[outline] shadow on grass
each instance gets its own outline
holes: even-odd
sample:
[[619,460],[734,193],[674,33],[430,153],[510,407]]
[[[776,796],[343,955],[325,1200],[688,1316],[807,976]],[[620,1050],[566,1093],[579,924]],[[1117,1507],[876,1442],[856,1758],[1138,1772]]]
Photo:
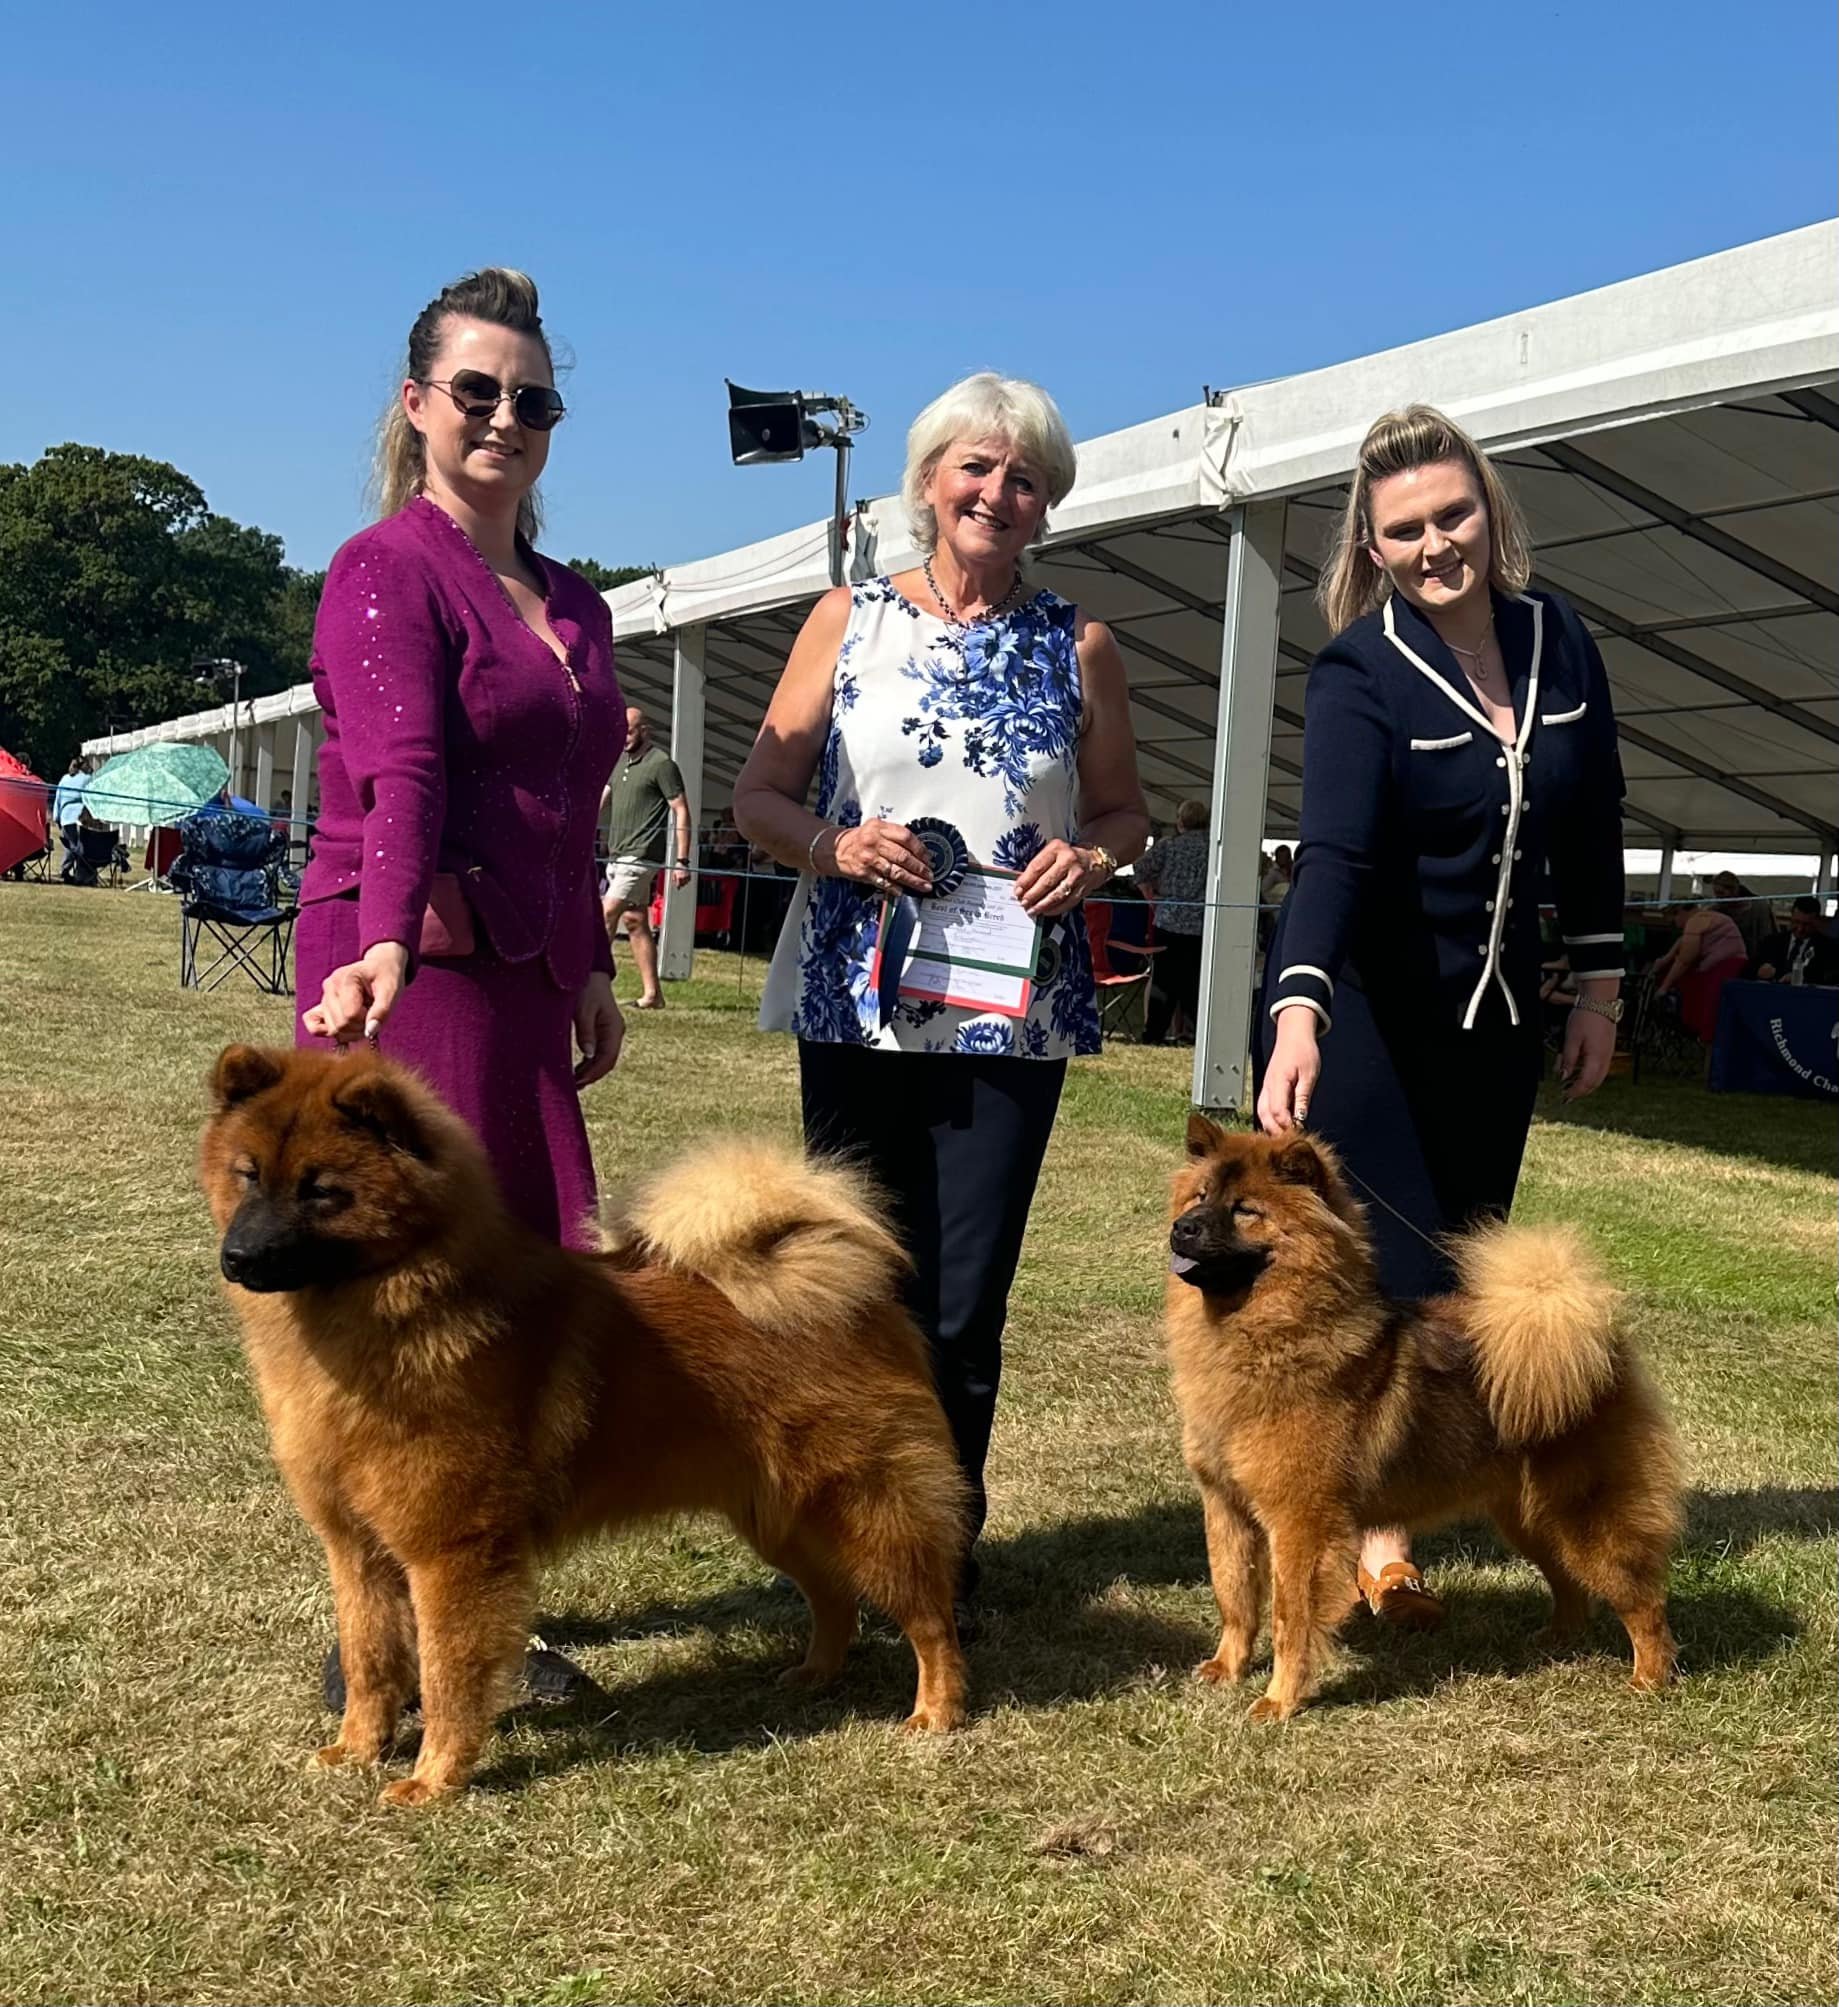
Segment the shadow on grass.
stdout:
[[[912,1654],[890,1625],[871,1617],[840,1679],[817,1694],[778,1686],[775,1676],[801,1654],[806,1627],[803,1600],[787,1585],[764,1579],[684,1603],[658,1603],[616,1619],[567,1613],[544,1618],[544,1632],[566,1651],[694,1630],[779,1633],[783,1648],[613,1684],[598,1720],[581,1710],[521,1710],[514,1720],[538,1731],[537,1744],[500,1748],[482,1784],[505,1790],[626,1750],[675,1747],[715,1753],[820,1735],[851,1721],[899,1723],[912,1702]],[[1212,1630],[1109,1599],[1113,1589],[1204,1586],[1208,1574],[1198,1505],[1169,1499],[1130,1514],[1089,1517],[988,1542],[983,1550],[985,1629],[970,1651],[974,1709],[1000,1704],[1047,1708],[1102,1698],[1185,1670],[1213,1649]],[[1787,1648],[1802,1630],[1795,1613],[1741,1583],[1706,1579],[1706,1571],[1777,1534],[1816,1541],[1839,1531],[1839,1490],[1764,1487],[1745,1492],[1694,1492],[1669,1607],[1686,1675],[1762,1663]],[[1537,1637],[1548,1616],[1548,1599],[1530,1565],[1516,1561],[1514,1580],[1466,1585],[1450,1602],[1443,1630],[1420,1638],[1359,1623],[1348,1634],[1357,1654],[1323,1696],[1325,1704],[1365,1704],[1432,1691],[1454,1675],[1516,1674],[1548,1661]],[[1469,1527],[1424,1538],[1417,1550],[1428,1568],[1509,1558],[1489,1529]],[[1612,1614],[1599,1608],[1577,1649],[1578,1656],[1627,1659],[1627,1641]]]
[[1638,1086],[1618,1078],[1579,1102],[1565,1103],[1549,1081],[1541,1091],[1536,1113],[1548,1123],[1683,1145],[1726,1156],[1756,1158],[1788,1170],[1829,1177],[1833,1165],[1836,1123],[1833,1105],[1778,1096],[1711,1094],[1698,1082],[1644,1081]]
[[1687,1526],[1682,1549],[1687,1555],[1716,1558],[1745,1553],[1767,1537],[1780,1534],[1807,1539],[1829,1538],[1839,1533],[1839,1489],[1766,1486],[1744,1491],[1692,1491],[1687,1497]]

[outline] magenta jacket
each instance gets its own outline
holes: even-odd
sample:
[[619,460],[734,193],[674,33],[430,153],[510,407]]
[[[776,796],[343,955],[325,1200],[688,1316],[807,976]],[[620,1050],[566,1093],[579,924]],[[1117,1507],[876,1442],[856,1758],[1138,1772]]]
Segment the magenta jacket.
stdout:
[[459,874],[475,915],[499,960],[515,963],[542,957],[556,986],[571,991],[613,965],[594,876],[594,836],[602,790],[623,747],[626,715],[614,665],[610,610],[586,579],[540,555],[549,624],[568,652],[567,669],[519,615],[498,579],[464,531],[440,507],[421,497],[343,544],[331,564],[318,611],[311,670],[327,733],[319,754],[320,812],[301,893],[303,904],[356,894],[361,952],[386,939],[405,942],[413,961],[435,872]]

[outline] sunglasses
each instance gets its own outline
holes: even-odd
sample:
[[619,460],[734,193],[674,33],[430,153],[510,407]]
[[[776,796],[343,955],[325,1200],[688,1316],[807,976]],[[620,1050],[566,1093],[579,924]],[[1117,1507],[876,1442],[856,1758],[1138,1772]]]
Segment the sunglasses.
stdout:
[[547,432],[553,429],[565,415],[566,407],[555,388],[527,384],[513,391],[506,390],[495,377],[479,371],[463,370],[447,381],[427,380],[426,388],[446,390],[458,410],[468,419],[490,418],[508,398],[517,424],[532,431]]

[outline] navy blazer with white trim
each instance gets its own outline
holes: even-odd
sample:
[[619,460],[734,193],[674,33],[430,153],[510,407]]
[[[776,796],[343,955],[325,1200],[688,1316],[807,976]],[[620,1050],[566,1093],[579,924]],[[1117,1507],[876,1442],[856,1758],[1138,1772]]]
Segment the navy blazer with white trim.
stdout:
[[1625,791],[1606,676],[1598,648],[1574,610],[1555,593],[1494,594],[1495,631],[1512,684],[1517,739],[1508,747],[1493,732],[1455,658],[1427,620],[1402,596],[1347,629],[1318,654],[1307,685],[1302,816],[1294,879],[1272,947],[1271,1011],[1304,1002],[1329,1026],[1336,978],[1351,968],[1380,1009],[1389,996],[1458,1028],[1503,1015],[1518,1023],[1535,1009],[1542,953],[1537,907],[1547,865],[1571,966],[1578,976],[1622,974],[1624,884],[1621,803]]

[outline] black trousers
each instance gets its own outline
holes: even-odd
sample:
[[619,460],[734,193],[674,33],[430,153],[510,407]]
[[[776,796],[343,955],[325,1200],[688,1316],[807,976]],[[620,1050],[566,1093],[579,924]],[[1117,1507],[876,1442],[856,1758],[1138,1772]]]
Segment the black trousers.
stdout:
[[[891,1198],[900,1232],[916,1264],[906,1290],[908,1306],[929,1343],[938,1391],[971,1492],[973,1539],[987,1515],[983,1477],[1000,1377],[1006,1308],[1029,1212],[1064,1082],[1065,1062],[944,1054],[900,1054],[801,1040],[799,1045],[804,1133],[809,1150],[846,1154],[872,1174]],[[967,1562],[966,1591],[975,1582],[975,1562]]]
[[[1366,1208],[1374,1239],[1381,1289],[1394,1298],[1418,1301],[1456,1287],[1454,1265],[1435,1243],[1442,1235],[1511,1210],[1544,1058],[1537,1007],[1514,1028],[1497,996],[1486,999],[1474,1030],[1435,1020],[1420,997],[1375,1004],[1354,975],[1344,973],[1335,990],[1332,1028],[1321,1040],[1321,1074],[1309,1107],[1307,1128],[1333,1145],[1353,1179],[1353,1192]],[[1259,1085],[1274,1043],[1275,1024],[1262,1004],[1255,1058]]]
[[1145,1028],[1146,1043],[1161,1044],[1166,1038],[1176,1007],[1186,1009],[1191,1035],[1197,1023],[1202,953],[1202,936],[1164,930],[1158,942],[1161,952],[1155,956]]

